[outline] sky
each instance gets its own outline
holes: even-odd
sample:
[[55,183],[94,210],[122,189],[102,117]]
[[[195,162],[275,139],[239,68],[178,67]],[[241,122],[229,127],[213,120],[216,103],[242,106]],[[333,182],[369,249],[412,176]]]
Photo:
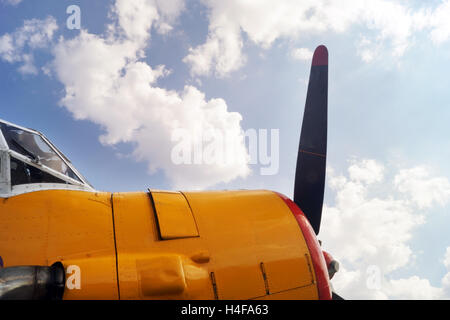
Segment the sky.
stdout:
[[450,1],[382,0],[306,0],[302,1],[234,0],[155,0],[61,1],[0,0],[0,118],[42,132],[62,150],[98,191],[129,191],[153,189],[199,190],[214,189],[270,189],[292,196],[298,143],[312,54],[317,45],[327,45],[329,53],[329,79],[328,150],[325,201],[320,237],[324,248],[340,262],[341,268],[332,281],[336,292],[348,299],[450,299],[450,217],[448,213],[450,196],[450,128],[450,94],[447,89],[450,58]]

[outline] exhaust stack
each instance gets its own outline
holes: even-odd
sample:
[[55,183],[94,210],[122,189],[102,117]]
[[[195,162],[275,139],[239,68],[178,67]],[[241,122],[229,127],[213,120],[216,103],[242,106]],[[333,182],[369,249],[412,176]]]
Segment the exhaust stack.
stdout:
[[21,266],[4,268],[0,268],[0,300],[61,300],[63,296],[65,285],[65,271],[62,263],[58,262],[50,266]]

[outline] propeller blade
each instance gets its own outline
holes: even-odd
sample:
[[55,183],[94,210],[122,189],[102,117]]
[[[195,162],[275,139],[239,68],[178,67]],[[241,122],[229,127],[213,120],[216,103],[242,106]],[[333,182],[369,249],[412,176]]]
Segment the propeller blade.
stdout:
[[315,49],[312,64],[305,107],[302,126],[297,162],[294,191],[294,202],[299,206],[306,216],[314,230],[316,234],[319,234],[324,194],[326,163],[327,137],[327,107],[328,85],[328,52],[326,46],[320,46]]
[[343,298],[333,291],[332,294],[332,300],[346,300]]

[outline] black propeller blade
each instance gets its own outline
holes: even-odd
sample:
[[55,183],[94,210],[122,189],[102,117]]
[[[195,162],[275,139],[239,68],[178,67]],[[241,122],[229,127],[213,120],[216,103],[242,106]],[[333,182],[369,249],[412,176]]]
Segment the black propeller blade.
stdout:
[[327,108],[328,86],[328,52],[326,46],[320,46],[315,49],[312,63],[303,120],[298,154],[294,190],[294,201],[301,209],[308,219],[316,234],[319,234],[322,211],[325,181],[327,140]]
[[333,291],[332,294],[332,300],[346,300],[343,298],[339,295]]

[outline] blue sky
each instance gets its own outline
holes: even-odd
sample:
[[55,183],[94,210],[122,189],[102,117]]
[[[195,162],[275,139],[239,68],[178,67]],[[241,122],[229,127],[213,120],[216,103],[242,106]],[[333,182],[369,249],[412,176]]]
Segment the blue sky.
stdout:
[[[320,235],[326,248],[340,260],[343,269],[334,281],[334,287],[345,296],[356,298],[448,298],[450,257],[450,239],[447,232],[450,191],[449,141],[450,97],[447,86],[450,61],[450,27],[446,18],[450,12],[448,1],[341,1],[280,1],[275,8],[273,2],[153,0],[125,1],[58,1],[0,0],[0,118],[42,131],[62,150],[97,189],[108,191],[127,191],[155,189],[269,189],[292,195],[297,149],[312,52],[317,45],[326,44],[330,54],[329,89],[328,172],[323,227]],[[273,175],[260,175],[261,163],[249,165],[242,161],[245,147],[236,152],[237,163],[232,166],[198,165],[176,166],[170,162],[172,120],[192,133],[196,124],[232,131],[232,138],[239,143],[241,130],[279,129],[279,171]],[[81,30],[68,30],[66,7],[77,4],[81,11]],[[369,267],[375,265],[381,271],[380,287],[367,286]],[[27,65],[24,57],[33,57],[32,63]]]

